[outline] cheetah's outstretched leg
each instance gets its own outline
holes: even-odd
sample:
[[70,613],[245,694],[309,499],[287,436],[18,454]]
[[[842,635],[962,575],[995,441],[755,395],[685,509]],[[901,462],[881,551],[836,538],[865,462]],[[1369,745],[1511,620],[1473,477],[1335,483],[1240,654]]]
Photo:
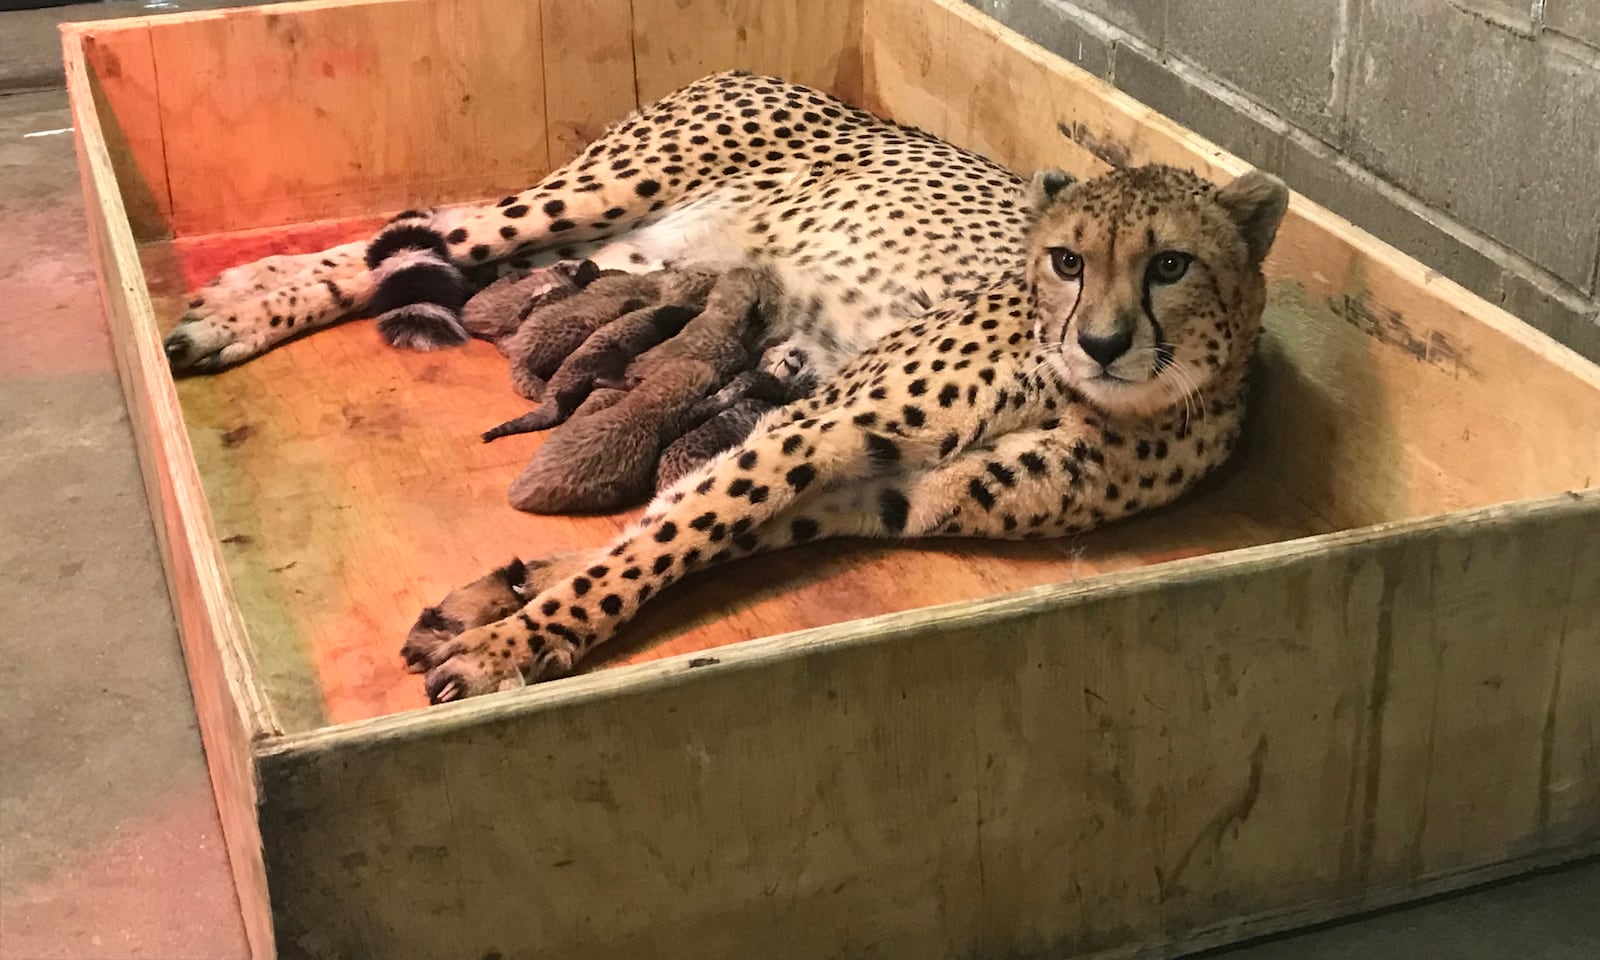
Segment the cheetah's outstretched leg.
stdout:
[[[836,538],[924,538],[1035,539],[1082,533],[1133,509],[1107,512],[1102,494],[1107,480],[1103,461],[1090,443],[1058,428],[1029,430],[1004,436],[996,443],[970,447],[946,461],[908,475],[899,471],[861,483],[836,483],[792,505],[757,527],[713,523],[704,533],[719,549],[705,555],[698,570],[750,555]],[[448,594],[440,603],[423,611],[401,650],[413,672],[425,672],[461,649],[447,645],[463,631],[512,616],[526,601],[553,599],[542,595],[565,584],[568,596],[575,592],[571,579],[578,576],[602,577],[609,573],[610,562],[595,552],[572,553],[540,561],[516,561]],[[1159,489],[1144,491],[1148,506],[1173,500],[1190,479],[1170,471],[1160,478]]]
[[[1031,431],[1006,437],[1000,444],[965,452],[923,471],[898,471],[863,482],[838,481],[758,521],[749,511],[724,514],[706,507],[715,497],[693,493],[608,551],[589,554],[586,566],[558,577],[545,575],[523,588],[531,599],[521,610],[495,617],[501,606],[470,619],[484,625],[451,638],[433,630],[427,656],[427,691],[435,702],[568,675],[581,659],[633,618],[651,598],[687,575],[739,558],[820,540],[848,537],[911,539],[958,536],[991,539],[1020,539],[1060,535],[1089,529],[1110,518],[1090,505],[1097,498],[1083,495],[1094,467],[1073,458],[1074,441],[1066,437]],[[739,483],[761,472],[738,470],[736,455],[733,469],[708,473],[749,498],[771,499]],[[432,621],[426,613],[413,632],[425,631]],[[445,605],[464,606],[463,599],[454,593]]]
[[[258,355],[294,337],[357,316],[376,316],[380,334],[393,346],[425,350],[461,345],[470,337],[460,313],[473,291],[500,272],[590,259],[605,269],[635,272],[660,265],[649,260],[637,261],[626,243],[608,246],[603,238],[522,257],[516,244],[498,252],[503,259],[486,267],[471,260],[451,260],[441,226],[468,215],[457,209],[432,212],[408,211],[395,217],[369,242],[348,243],[319,253],[276,256],[226,270],[195,294],[179,323],[165,336],[164,346],[173,372],[179,375],[215,373]],[[473,280],[463,271],[474,268],[480,280]]]

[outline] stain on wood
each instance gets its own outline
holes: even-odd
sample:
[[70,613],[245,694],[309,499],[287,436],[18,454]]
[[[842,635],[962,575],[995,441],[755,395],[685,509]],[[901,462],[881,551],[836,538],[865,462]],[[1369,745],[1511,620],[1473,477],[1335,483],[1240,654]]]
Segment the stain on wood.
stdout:
[[1129,167],[1132,153],[1128,147],[1113,140],[1094,133],[1084,124],[1080,122],[1074,123],[1058,122],[1057,128],[1060,133],[1108,166],[1119,169]]
[[1400,310],[1374,305],[1364,292],[1329,298],[1328,304],[1336,316],[1378,342],[1396,348],[1418,361],[1438,367],[1456,376],[1482,380],[1466,354],[1467,348],[1454,342],[1448,333],[1438,329],[1414,330]]
[[1262,734],[1249,758],[1246,778],[1239,796],[1209,821],[1205,825],[1180,855],[1170,871],[1165,870],[1158,864],[1155,868],[1160,891],[1159,900],[1166,901],[1181,893],[1180,883],[1186,869],[1198,850],[1207,846],[1220,850],[1224,837],[1231,828],[1236,836],[1253,810],[1260,795],[1268,745],[1267,734]]
[[227,430],[218,435],[223,447],[231,448],[236,447],[247,440],[257,432],[257,428],[250,424],[244,424]]

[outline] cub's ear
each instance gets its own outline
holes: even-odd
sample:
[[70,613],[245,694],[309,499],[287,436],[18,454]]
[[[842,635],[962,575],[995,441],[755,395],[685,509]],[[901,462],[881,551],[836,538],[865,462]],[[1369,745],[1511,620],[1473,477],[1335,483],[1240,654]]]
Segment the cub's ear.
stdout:
[[519,558],[514,558],[511,562],[493,571],[493,575],[497,577],[505,587],[516,593],[525,585],[527,578],[527,569],[525,563]]
[[1042,213],[1062,190],[1078,180],[1063,170],[1051,168],[1039,171],[1033,177],[1028,190],[1027,203],[1030,212],[1036,216]]
[[1260,265],[1270,251],[1289,200],[1289,191],[1283,182],[1273,175],[1257,170],[1241,175],[1217,193],[1216,200],[1234,221],[1246,243],[1252,265]]

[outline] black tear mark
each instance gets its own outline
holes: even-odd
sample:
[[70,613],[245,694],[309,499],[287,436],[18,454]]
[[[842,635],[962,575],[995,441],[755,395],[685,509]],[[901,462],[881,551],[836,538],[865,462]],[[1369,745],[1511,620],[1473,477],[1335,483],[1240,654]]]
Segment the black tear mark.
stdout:
[[720,659],[713,657],[698,657],[689,661],[688,668],[695,668],[713,665],[720,663]]
[[221,538],[220,542],[225,544],[240,545],[248,545],[253,543],[253,537],[245,534],[236,534]]
[[1435,329],[1414,330],[1403,313],[1388,307],[1373,305],[1365,292],[1354,296],[1346,295],[1328,298],[1327,303],[1334,314],[1369,337],[1385,345],[1397,348],[1420,362],[1448,371],[1459,379],[1463,375],[1481,381],[1481,375],[1468,360],[1468,351],[1443,331]]
[[1094,156],[1114,168],[1120,169],[1129,166],[1131,159],[1131,151],[1128,146],[1094,133],[1081,123],[1058,122],[1057,127],[1060,133],[1088,151]]

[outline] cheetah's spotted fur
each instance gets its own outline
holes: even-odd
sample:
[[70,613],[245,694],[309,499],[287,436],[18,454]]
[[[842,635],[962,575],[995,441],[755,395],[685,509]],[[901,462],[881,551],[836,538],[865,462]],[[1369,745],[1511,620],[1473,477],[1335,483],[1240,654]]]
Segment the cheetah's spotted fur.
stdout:
[[[781,293],[768,340],[773,357],[803,353],[820,385],[811,396],[766,416],[743,442],[690,472],[653,500],[642,520],[608,547],[534,563],[516,562],[452,593],[420,616],[403,652],[437,702],[566,675],[664,589],[691,573],[752,553],[838,536],[1031,538],[1069,534],[1173,501],[1227,459],[1236,442],[1265,293],[1261,269],[1288,199],[1282,183],[1254,172],[1222,188],[1165,166],[1116,171],[1083,184],[1050,170],[1027,182],[983,159],[782,80],[725,73],[696,83],[635,114],[533,189],[478,210],[400,216],[366,249],[364,263],[352,248],[297,263],[303,280],[274,295],[279,327],[259,322],[264,308],[226,276],[172,335],[175,365],[214,368],[271,345],[287,323],[321,325],[362,306],[378,314],[391,341],[435,345],[462,337],[456,315],[470,285],[461,271],[538,251],[547,258],[594,257],[602,266],[649,267],[678,262],[749,264],[771,272]],[[240,268],[252,285],[260,268]]]

